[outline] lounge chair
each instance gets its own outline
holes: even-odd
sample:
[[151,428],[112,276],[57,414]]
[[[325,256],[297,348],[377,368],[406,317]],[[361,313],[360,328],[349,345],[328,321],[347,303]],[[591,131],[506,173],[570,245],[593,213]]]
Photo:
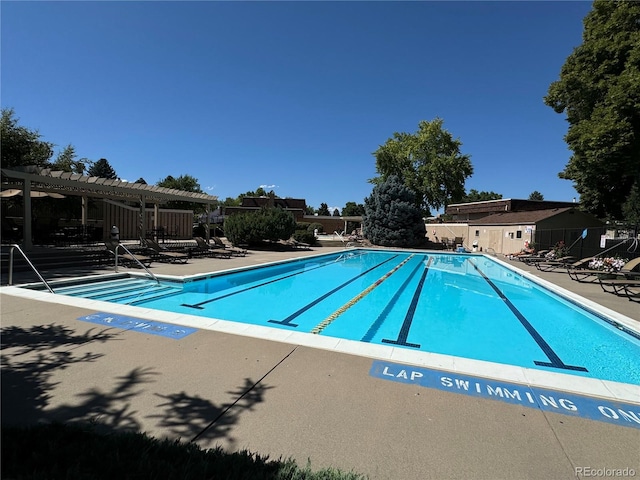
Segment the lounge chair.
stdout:
[[138,255],[128,252],[125,248],[119,241],[109,239],[104,241],[107,252],[115,258],[116,254],[119,261],[128,266],[138,266],[142,265],[145,267],[149,267],[153,260],[152,258],[144,255]]
[[232,253],[232,255],[244,257],[247,253],[247,249],[239,248],[226,244],[218,236],[212,237],[214,244]]
[[295,249],[306,249],[306,250],[310,249],[311,245],[307,243],[301,242],[298,241],[293,238],[290,238],[290,239],[283,242],[285,246],[286,245],[289,246]]
[[146,246],[147,250],[150,252],[150,256],[156,260],[161,262],[178,263],[186,264],[190,256],[186,253],[171,251],[160,245],[154,240],[149,238],[141,239],[141,243]]
[[577,269],[568,269],[568,272],[572,279],[581,282],[595,282],[608,275],[616,275],[623,279],[627,277],[640,276],[640,257],[628,261],[618,272],[608,272],[601,270],[596,270],[587,268]]
[[573,256],[565,256],[554,259],[547,259],[547,261],[538,262],[534,263],[535,267],[540,271],[549,272],[555,271],[562,270],[566,269],[567,265],[574,263],[578,260]]
[[600,271],[601,276],[598,276],[598,281],[603,291],[616,294],[617,295],[625,295],[625,291],[630,288],[633,289],[640,288],[640,257],[628,261],[618,272],[606,272]]
[[201,237],[194,237],[196,243],[196,247],[192,247],[190,250],[191,253],[195,255],[205,255],[210,257],[223,258],[229,258],[232,256],[231,252],[214,244],[213,246],[209,244]]
[[598,280],[601,287],[605,292],[612,293],[617,295],[626,296],[625,293],[627,289],[636,289],[640,288],[640,279],[614,278],[615,279],[605,278],[599,277]]
[[526,254],[517,256],[517,259],[527,264],[531,265],[538,262],[543,262],[551,260],[546,256],[551,250],[541,250],[537,252],[530,254]]
[[631,301],[640,303],[640,286],[633,286],[629,284],[627,284],[623,286],[624,292],[624,296],[625,296]]

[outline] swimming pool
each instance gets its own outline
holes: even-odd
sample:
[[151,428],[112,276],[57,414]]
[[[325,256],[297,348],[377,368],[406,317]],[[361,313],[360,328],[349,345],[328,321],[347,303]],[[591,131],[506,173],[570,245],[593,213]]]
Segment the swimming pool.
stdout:
[[[584,308],[576,302],[552,292],[492,258],[480,255],[364,250],[319,256],[238,271],[194,277],[182,282],[164,280],[159,284],[138,278],[56,288],[57,293],[129,305],[145,309],[172,312],[175,318],[199,316],[204,327],[210,319],[348,340],[383,347],[490,362],[504,367],[513,366],[637,385],[640,381],[640,334],[599,313]],[[189,325],[198,325],[197,319]]]

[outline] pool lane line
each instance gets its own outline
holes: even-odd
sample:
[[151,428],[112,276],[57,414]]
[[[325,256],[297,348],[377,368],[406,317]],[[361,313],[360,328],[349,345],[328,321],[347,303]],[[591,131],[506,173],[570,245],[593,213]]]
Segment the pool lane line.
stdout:
[[[404,293],[407,287],[418,271],[423,263],[423,261],[420,261],[392,297],[376,320],[375,320],[361,339],[361,341],[369,343],[376,334],[384,322],[402,294]],[[422,258],[428,258],[424,254]]]
[[291,321],[325,299],[363,276],[380,267],[399,256],[397,254],[370,268],[351,279],[347,281],[306,305],[287,317],[285,320],[268,320],[269,323],[274,323],[286,326],[297,327],[300,325],[291,323]]
[[197,309],[203,309],[202,305],[210,303],[235,295],[260,287],[286,279],[294,276],[320,268],[332,265],[338,260],[334,259],[335,260],[328,261],[322,264],[278,278],[240,290],[193,304],[181,304],[181,306]]
[[371,285],[350,300],[341,307],[331,314],[309,332],[313,334],[319,334],[338,317],[341,315],[367,295],[381,284],[394,273],[407,263],[407,262],[416,255],[412,254],[396,266]]
[[550,362],[533,361],[536,365],[568,370],[588,372],[587,368],[580,366],[574,366],[565,364],[549,345],[525,317],[505,295],[484,273],[471,259],[468,260],[471,264],[503,301],[516,317],[548,358]]
[[403,324],[396,340],[382,339],[382,343],[394,344],[407,347],[420,348],[420,344],[407,343],[409,331],[411,327],[417,306],[428,271],[434,257],[430,257],[422,274],[413,296],[411,303],[404,320]]

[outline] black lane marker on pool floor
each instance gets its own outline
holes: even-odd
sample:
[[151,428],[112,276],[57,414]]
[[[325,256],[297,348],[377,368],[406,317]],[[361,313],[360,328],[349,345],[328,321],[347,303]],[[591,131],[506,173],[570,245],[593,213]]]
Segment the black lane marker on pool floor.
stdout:
[[[420,268],[424,260],[420,260],[416,266],[401,286],[395,293],[391,300],[387,304],[384,309],[362,338],[361,341],[366,342],[370,342],[376,334],[379,329],[384,322],[402,294],[406,289],[408,285]],[[423,259],[427,257],[424,255]]]
[[300,325],[291,323],[291,321],[317,304],[328,297],[361,277],[378,268],[399,256],[398,255],[394,255],[389,258],[365,271],[335,288],[293,313],[284,320],[268,320],[268,322],[293,327],[297,327]]
[[331,265],[335,263],[335,260],[332,260],[320,265],[307,269],[303,270],[278,278],[234,292],[217,297],[206,300],[195,304],[181,304],[181,306],[197,309],[203,309],[202,305],[214,302],[231,296],[245,292],[250,290],[286,279],[291,277],[323,267]]
[[480,269],[470,258],[469,261],[470,263],[505,303],[545,354],[549,358],[550,362],[533,361],[536,365],[568,370],[588,372],[586,367],[566,365],[553,350],[550,346],[524,316],[503,293]]
[[411,327],[417,306],[421,293],[432,259],[430,258],[423,272],[413,296],[411,303],[406,315],[397,339],[396,340],[382,339],[383,344],[384,343],[392,344],[416,348],[420,348],[420,344],[407,343],[408,334]]

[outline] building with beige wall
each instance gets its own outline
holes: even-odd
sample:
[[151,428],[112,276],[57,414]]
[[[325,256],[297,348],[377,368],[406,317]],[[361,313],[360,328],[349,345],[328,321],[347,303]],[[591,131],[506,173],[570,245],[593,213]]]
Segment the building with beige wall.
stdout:
[[[462,238],[462,245],[469,250],[487,251],[504,254],[518,252],[524,247],[525,242],[534,243],[538,249],[548,249],[563,240],[568,246],[574,244],[581,236],[584,229],[603,227],[603,223],[591,214],[580,211],[574,202],[551,202],[505,199],[492,201],[449,205],[445,213],[453,218],[453,223],[430,223],[426,225],[429,241],[440,243],[444,239]],[[589,242],[600,241],[592,236]]]

